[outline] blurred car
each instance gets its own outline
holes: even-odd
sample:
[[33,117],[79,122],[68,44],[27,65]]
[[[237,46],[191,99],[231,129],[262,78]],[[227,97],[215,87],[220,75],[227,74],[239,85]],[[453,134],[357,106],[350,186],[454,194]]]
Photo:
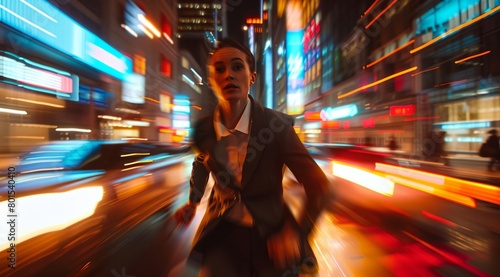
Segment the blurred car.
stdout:
[[449,228],[485,231],[500,233],[500,186],[487,180],[482,182],[476,177],[470,176],[466,179],[445,170],[446,166],[430,162],[403,158],[401,154],[391,151],[381,151],[377,148],[345,144],[323,144],[305,143],[306,146],[315,159],[331,177],[336,201],[344,205],[348,205],[367,215],[373,215],[382,214],[385,218],[394,216],[405,219],[436,233],[448,232]]
[[[118,236],[139,223],[150,215],[169,206],[189,177],[185,169],[193,161],[189,146],[176,146],[144,141],[114,141],[96,140],[94,141],[55,141],[37,147],[21,156],[18,164],[10,167],[8,173],[0,177],[0,182],[8,185],[0,187],[0,207],[10,207],[0,210],[2,218],[12,220],[12,226],[5,224],[0,225],[0,247],[2,251],[12,251],[22,249],[22,258],[11,253],[11,259],[2,259],[0,273],[1,277],[13,274],[20,276],[37,275],[47,267],[47,263],[57,260],[80,245],[84,245],[78,255],[72,258],[72,262],[61,266],[67,271],[60,271],[73,276],[85,265],[95,249],[90,246],[102,244],[110,235]],[[14,271],[9,266],[16,266]]]

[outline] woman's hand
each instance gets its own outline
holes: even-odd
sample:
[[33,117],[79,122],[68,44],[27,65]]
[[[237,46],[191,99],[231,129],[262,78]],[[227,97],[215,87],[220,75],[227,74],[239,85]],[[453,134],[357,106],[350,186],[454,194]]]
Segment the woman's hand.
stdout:
[[289,223],[285,223],[285,224],[280,232],[270,237],[267,241],[268,251],[270,259],[274,262],[275,267],[280,269],[284,269],[292,267],[296,265],[300,262],[300,241],[299,236],[297,232]]
[[174,215],[175,219],[179,225],[189,225],[194,217],[194,216],[196,212],[196,206],[197,205],[188,203],[183,206],[176,211]]

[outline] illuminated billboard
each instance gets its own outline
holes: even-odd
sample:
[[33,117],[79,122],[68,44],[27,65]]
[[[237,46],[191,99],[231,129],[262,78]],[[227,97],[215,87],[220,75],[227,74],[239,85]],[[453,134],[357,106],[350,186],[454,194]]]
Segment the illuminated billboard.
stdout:
[[347,118],[352,117],[357,114],[358,114],[358,110],[356,104],[350,104],[342,106],[333,108],[334,107],[329,107],[323,108],[320,112],[320,117],[322,121],[329,121],[343,118]]
[[286,14],[287,18],[286,47],[287,82],[287,113],[293,115],[302,114],[304,110],[304,64],[303,41],[304,32],[302,26],[302,3],[297,0],[287,2]]
[[145,76],[140,74],[132,73],[134,74],[129,74],[125,76],[122,87],[122,99],[123,101],[135,104],[145,104]]
[[8,52],[0,51],[0,77],[3,77],[0,81],[9,84],[31,90],[57,95],[58,98],[67,100],[78,101],[78,90],[79,80],[78,76],[41,64],[29,60]]
[[180,129],[186,129],[190,128],[190,107],[191,103],[188,97],[189,96],[177,94],[173,100],[173,107],[172,111],[173,117],[173,128]]
[[304,95],[303,91],[304,71],[303,51],[302,42],[303,30],[299,30],[297,31],[287,31],[286,37],[287,71],[287,113],[293,115],[298,114],[302,114],[304,110]]
[[2,1],[0,8],[0,22],[1,22],[25,34],[94,68],[118,79],[123,80],[125,75],[131,72],[132,66],[132,61],[124,55],[91,32],[87,30],[47,1],[27,0],[21,1]]

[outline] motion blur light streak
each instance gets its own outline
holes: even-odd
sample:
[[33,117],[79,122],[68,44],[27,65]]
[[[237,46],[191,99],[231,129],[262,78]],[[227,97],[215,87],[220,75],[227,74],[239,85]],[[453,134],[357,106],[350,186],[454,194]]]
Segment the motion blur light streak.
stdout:
[[153,32],[157,37],[161,37],[161,32],[159,32],[157,28],[142,14],[138,14],[138,18],[140,22],[144,24],[146,28],[147,28]]
[[[102,200],[103,194],[103,188],[100,186],[92,186],[59,193],[47,193],[22,197],[17,198],[17,214],[21,215],[22,221],[18,226],[16,244],[20,243],[29,239],[40,235],[46,233],[63,229],[80,221],[92,215],[95,211],[97,204]],[[6,249],[11,244],[7,241],[8,235],[3,235],[0,239],[0,249]],[[1,233],[8,234],[10,225],[5,224],[1,224]],[[7,218],[7,209],[1,209],[0,213],[3,218]],[[7,207],[7,201],[0,202],[0,207]]]
[[4,108],[0,108],[0,113],[9,113],[14,114],[27,115],[27,112],[26,111],[10,109]]
[[139,153],[135,153],[125,154],[120,155],[120,157],[124,157],[137,156],[146,156],[150,155],[150,153],[144,152],[141,153],[140,151]]
[[500,10],[500,6],[497,6],[491,10],[467,22],[452,29],[425,43],[418,47],[411,50],[410,49],[410,54],[413,54],[429,46],[442,39],[447,37],[464,28],[477,22],[478,21],[483,19],[495,13]]
[[379,84],[410,72],[417,70],[418,68],[419,67],[415,66],[414,67],[404,70],[374,82],[363,86],[340,95],[336,98],[341,99],[356,93],[365,89],[370,88]]
[[394,50],[387,54],[383,56],[369,64],[364,67],[367,68],[368,68],[391,56],[398,52],[399,51],[414,43],[415,40],[410,40],[410,41]]
[[[470,181],[437,174],[430,173],[412,169],[384,164],[376,163],[376,170],[377,170],[398,175],[399,177],[394,176],[390,178],[412,178],[419,182],[425,181],[427,186],[439,185],[439,189],[449,192],[441,195],[449,196],[454,195],[453,199],[464,199],[467,206],[471,205],[475,201],[471,201],[468,199],[473,198],[495,204],[500,205],[500,188],[492,185]],[[467,198],[460,197],[456,198],[457,193]]]
[[138,24],[137,27],[142,31],[151,39],[153,39],[153,34],[142,25],[140,24]]
[[2,5],[0,5],[0,9],[2,9],[9,13],[15,17],[26,23],[39,30],[43,32],[52,37],[56,38],[56,35],[44,29],[30,21],[16,13]]
[[336,161],[332,163],[332,171],[333,175],[334,175],[352,182],[386,196],[392,197],[394,192],[394,182],[383,177],[378,173],[373,172],[369,172],[368,170],[358,168],[342,163]]
[[65,106],[63,105],[54,104],[40,101],[31,100],[18,98],[12,97],[4,97],[7,99],[12,100],[29,103],[34,104],[43,105],[58,108],[65,108]]
[[433,174],[412,169],[409,169],[401,167],[384,164],[376,163],[375,169],[383,172],[397,174],[401,176],[419,179],[419,180],[423,180],[439,185],[444,185],[445,177],[441,175]]
[[124,164],[124,166],[128,166],[136,164],[152,163],[154,161],[152,160],[140,160],[142,161],[137,161]]
[[419,180],[410,180],[406,178],[402,178],[392,175],[388,175],[385,177],[397,183],[432,195],[458,203],[471,208],[476,208],[476,202],[472,198],[465,196],[457,194],[438,188],[436,188],[431,185],[419,182]]
[[92,131],[89,129],[73,128],[56,128],[56,131],[65,132],[78,132],[89,133]]
[[455,61],[455,64],[458,64],[471,59],[482,56],[489,54],[491,51],[488,51],[490,50],[474,55],[470,56],[460,60]]
[[431,71],[436,70],[441,67],[438,66],[436,67],[435,67],[425,70],[420,71],[410,75],[411,76],[413,77],[419,75],[423,73],[429,72]]
[[424,210],[423,212],[422,210],[422,215],[424,215],[426,217],[441,223],[447,225],[451,227],[456,227],[457,225],[457,224],[453,222],[438,216],[429,212]]
[[383,10],[376,16],[375,17],[370,23],[365,26],[365,29],[368,29],[373,23],[377,21],[380,16],[381,16],[397,2],[399,0],[395,0],[392,2]]
[[459,179],[451,177],[445,177],[445,189],[469,196],[477,199],[495,204],[500,205],[500,188],[492,185],[475,182]]
[[370,12],[379,0],[375,0],[373,4],[372,2],[372,5],[362,14],[365,16]]
[[20,0],[21,2],[37,12],[48,19],[54,22],[55,23],[57,23],[57,20],[56,20],[39,9],[29,3],[25,0]]

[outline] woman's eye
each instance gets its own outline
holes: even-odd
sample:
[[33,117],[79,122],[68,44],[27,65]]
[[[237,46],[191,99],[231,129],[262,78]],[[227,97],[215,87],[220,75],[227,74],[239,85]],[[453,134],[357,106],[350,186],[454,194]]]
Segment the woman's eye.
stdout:
[[244,66],[240,64],[235,65],[233,66],[233,70],[238,71],[244,69]]
[[215,70],[216,72],[220,73],[224,72],[225,69],[222,67],[216,67]]

